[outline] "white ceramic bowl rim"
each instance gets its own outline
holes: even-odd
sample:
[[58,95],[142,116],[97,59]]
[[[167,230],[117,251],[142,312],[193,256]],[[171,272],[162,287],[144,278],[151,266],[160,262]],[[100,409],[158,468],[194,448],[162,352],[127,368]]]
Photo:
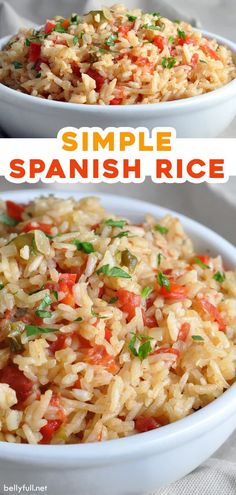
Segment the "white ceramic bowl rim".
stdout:
[[[196,96],[177,100],[151,104],[131,105],[116,105],[112,106],[112,111],[115,114],[120,112],[125,114],[130,111],[137,113],[148,113],[153,110],[160,115],[161,115],[167,111],[186,111],[190,108],[200,107],[205,107],[211,105],[216,101],[224,100],[226,93],[228,97],[230,96],[236,95],[236,77],[235,79],[223,86],[211,92]],[[55,109],[63,109],[67,108],[76,111],[85,111],[89,113],[98,112],[104,114],[111,111],[111,107],[108,105],[97,105],[77,104],[65,102],[59,102],[52,100],[47,100],[25,94],[10,88],[0,83],[0,91],[7,96],[11,98],[11,103],[17,102],[17,104],[21,103],[22,106],[28,103],[36,105],[38,107],[38,111],[42,111],[45,105]],[[236,43],[213,33],[204,30],[200,30],[204,35],[212,39],[216,39],[219,43],[228,47],[235,55],[236,60]],[[7,43],[11,36],[8,36],[0,39],[0,49]]]
[[[208,405],[185,418],[156,430],[121,439],[86,444],[66,445],[34,445],[0,442],[0,458],[23,464],[47,466],[48,467],[72,467],[111,464],[117,460],[124,462],[129,458],[139,458],[142,451],[142,456],[153,451],[163,452],[181,444],[189,443],[193,438],[203,436],[205,431],[209,431],[235,414],[236,406],[236,383],[218,398]],[[211,239],[212,245],[216,245],[218,250],[227,252],[232,264],[236,254],[236,248],[213,231],[181,214],[143,201],[104,194],[96,193],[97,197],[114,205],[124,204],[135,212],[135,207],[139,210],[152,211],[154,215],[161,216],[167,213],[177,216],[185,224],[185,228],[200,234],[200,238]],[[55,190],[33,189],[8,191],[1,194],[1,199],[12,199],[16,201],[29,200],[36,196],[52,194],[61,197],[75,196],[77,198],[85,197],[89,195],[75,191],[59,192]]]

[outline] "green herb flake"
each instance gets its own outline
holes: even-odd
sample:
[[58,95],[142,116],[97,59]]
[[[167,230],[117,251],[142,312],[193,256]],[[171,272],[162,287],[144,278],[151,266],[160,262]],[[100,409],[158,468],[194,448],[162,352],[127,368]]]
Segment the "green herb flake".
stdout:
[[153,288],[148,286],[147,286],[143,288],[141,292],[141,297],[145,299],[149,297],[149,295],[153,292]]
[[209,269],[210,267],[210,266],[204,263],[200,258],[196,257],[195,257],[193,261],[194,261],[194,263],[198,265],[203,269]]
[[130,14],[127,15],[128,21],[133,22],[137,19],[137,16],[129,15]]
[[36,316],[40,317],[41,318],[51,318],[52,314],[52,312],[43,310],[39,310],[39,309],[35,311]]
[[25,45],[29,47],[31,43],[31,41],[27,38],[26,37],[25,44]]
[[112,237],[113,239],[117,238],[128,237],[129,233],[129,231],[123,231],[121,232],[117,235]]
[[[129,349],[135,357],[138,357],[141,361],[147,357],[150,353],[152,349],[151,343],[152,337],[147,336],[140,334],[133,334],[128,347]],[[137,345],[138,341],[141,344]]]
[[46,295],[41,302],[38,308],[38,310],[43,310],[49,305],[53,302],[52,301],[49,295]]
[[165,287],[167,291],[170,291],[171,286],[168,277],[167,277],[161,272],[160,271],[157,275],[157,280],[160,286],[161,287]]
[[206,64],[207,64],[207,61],[200,59],[199,58],[199,62]]
[[3,212],[1,213],[0,214],[0,223],[2,223],[9,226],[16,226],[19,222],[16,220],[7,215],[7,214]]
[[79,322],[83,321],[83,318],[82,317],[78,317],[75,321]]
[[172,36],[171,35],[168,39],[168,43],[171,44],[173,44],[175,40],[176,39]]
[[100,274],[104,274],[104,275],[116,278],[131,278],[131,276],[124,270],[120,268],[115,266],[111,268],[110,268],[109,264],[106,264],[99,268],[96,273],[99,275]]
[[185,31],[181,30],[182,29],[177,28],[177,33],[179,38],[185,40],[186,40],[186,35]]
[[78,22],[78,15],[76,14],[72,14],[71,17],[70,21],[72,25],[73,24],[77,24]]
[[23,64],[17,61],[14,61],[13,64],[15,69],[19,69],[23,68]]
[[81,40],[85,34],[84,30],[83,32],[82,30],[79,37]]
[[123,228],[124,226],[127,222],[124,220],[117,220],[109,219],[105,221],[105,225],[107,225],[113,227]]
[[101,48],[100,47],[98,51],[101,53],[105,54],[109,53],[107,49]]
[[4,287],[4,284],[0,284],[0,289],[1,291]]
[[41,73],[38,73],[35,78],[37,79],[41,78]]
[[170,69],[174,67],[176,63],[176,58],[175,58],[171,56],[172,57],[163,57],[161,63],[162,67],[165,68]]
[[213,275],[213,279],[218,282],[221,283],[223,283],[225,280],[225,273],[218,271]]
[[173,22],[177,24],[180,24],[181,21],[177,19],[176,18]]
[[111,34],[105,42],[106,45],[109,46],[114,46],[115,44],[115,40],[117,39],[118,35],[116,34]]
[[65,33],[69,30],[65,28],[59,23],[57,23],[54,29],[55,32],[61,33]]
[[162,234],[167,234],[169,230],[169,229],[159,224],[158,224],[154,226],[154,230],[157,231]]
[[58,301],[59,297],[58,291],[54,290],[53,289],[52,293],[57,301]]
[[163,25],[157,26],[159,25],[145,24],[141,27],[145,29],[154,30],[163,31],[165,27],[164,23],[161,24]]
[[74,36],[73,39],[73,45],[76,45],[78,43],[79,39],[79,37],[78,36]]
[[161,17],[161,16],[160,12],[154,12],[150,14],[153,15],[155,17]]
[[30,336],[43,334],[55,332],[59,330],[60,329],[54,328],[48,328],[31,325],[26,325],[25,328],[26,333],[27,337],[31,337]]
[[94,252],[94,248],[92,244],[89,242],[82,242],[76,239],[71,243],[74,244],[76,246],[78,251],[81,251],[87,254]]
[[198,335],[192,335],[192,339],[195,341],[204,341],[204,338],[202,336]]
[[158,253],[157,258],[157,266],[159,267],[161,263],[161,258],[165,256],[161,253]]
[[113,304],[118,301],[118,297],[115,296],[111,298],[108,302],[108,304]]

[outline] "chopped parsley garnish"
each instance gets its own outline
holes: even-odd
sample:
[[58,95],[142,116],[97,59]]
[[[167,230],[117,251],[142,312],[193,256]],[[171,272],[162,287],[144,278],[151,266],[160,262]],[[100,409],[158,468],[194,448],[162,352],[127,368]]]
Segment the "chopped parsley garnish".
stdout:
[[115,236],[113,236],[113,239],[117,238],[128,237],[129,231],[123,231],[121,232]]
[[59,296],[58,291],[54,290],[53,289],[52,293],[57,301],[58,301]]
[[0,284],[0,289],[1,291],[4,287],[4,284]]
[[23,67],[22,63],[18,62],[19,61],[14,61],[13,64],[15,69],[19,69],[23,68]]
[[126,221],[124,220],[117,220],[109,219],[105,221],[105,225],[107,225],[113,227],[123,228],[126,223]]
[[165,68],[166,68],[170,69],[174,67],[176,63],[176,59],[175,58],[171,56],[172,57],[163,57],[161,63],[162,67]]
[[106,45],[109,46],[114,46],[115,44],[115,40],[117,39],[118,35],[116,34],[111,34],[105,42]]
[[193,261],[194,261],[194,263],[198,265],[203,269],[208,269],[210,268],[209,265],[205,264],[199,257],[195,257]]
[[168,42],[171,44],[173,44],[175,40],[176,39],[172,36],[171,35],[168,39]]
[[218,282],[221,283],[223,283],[225,280],[225,273],[218,271],[213,275],[213,279]]
[[153,291],[153,288],[148,286],[147,286],[143,288],[141,292],[141,297],[146,299]]
[[89,242],[82,242],[76,239],[76,240],[73,241],[72,244],[76,245],[78,251],[81,251],[87,254],[94,252],[94,248],[92,244]]
[[83,321],[83,318],[82,317],[78,317],[75,321],[79,322]]
[[170,291],[171,288],[170,281],[167,276],[166,276],[161,272],[160,271],[157,275],[157,280],[160,286],[161,287],[165,287],[167,291]]
[[161,263],[161,258],[165,256],[161,253],[158,253],[157,258],[157,266],[159,267]]
[[195,341],[204,341],[203,337],[199,335],[192,335],[192,339]]
[[[35,78],[37,79],[41,77],[41,73],[38,73]],[[51,238],[52,238],[52,237],[51,236]]]
[[110,277],[123,278],[131,278],[131,276],[124,270],[120,268],[115,266],[111,268],[110,268],[109,264],[106,264],[99,268],[96,273],[99,275],[99,274],[103,274]]
[[43,310],[39,310],[39,309],[35,311],[36,316],[37,316],[41,318],[50,318],[52,316],[52,312]]
[[49,305],[53,302],[52,301],[49,295],[46,295],[41,302],[38,308],[39,310],[43,310]]
[[68,29],[63,27],[60,23],[57,23],[54,29],[55,32],[64,33],[65,33],[69,30]]
[[3,212],[1,213],[0,214],[0,223],[2,223],[9,226],[16,226],[18,223],[18,221],[13,218],[12,218],[5,213]]
[[49,295],[46,295],[41,302],[38,308],[35,312],[36,316],[40,317],[41,318],[50,318],[52,315],[53,314],[49,311],[45,310],[46,307],[51,304],[52,301]]
[[31,43],[30,39],[26,38],[25,43],[25,45],[29,47]]
[[133,22],[137,19],[137,16],[129,15],[127,15],[128,21]]
[[135,357],[138,357],[141,361],[147,357],[150,353],[152,350],[151,342],[150,342],[153,338],[148,336],[140,334],[133,334],[128,347],[129,349]]
[[161,17],[161,16],[160,12],[154,12],[150,14],[153,15],[155,17]]
[[76,14],[72,14],[71,17],[70,21],[72,25],[73,24],[77,24],[78,22],[78,15]]
[[199,58],[199,62],[206,64],[207,64],[207,61],[200,59]]
[[85,34],[84,30],[83,32],[82,30],[79,37],[81,40]]
[[73,45],[76,45],[78,43],[79,39],[79,37],[78,36],[74,36],[73,39]]
[[186,40],[186,35],[185,31],[181,30],[182,29],[177,28],[177,33],[179,38],[185,40]]
[[108,50],[109,49],[99,48],[98,52],[99,50],[99,52],[104,54],[105,52],[105,54],[109,53]]
[[164,23],[160,23],[162,24],[160,25],[145,24],[141,27],[143,28],[153,30],[163,31],[165,27],[165,24]]
[[27,337],[31,337],[29,336],[44,334],[58,331],[60,329],[51,328],[47,328],[31,325],[26,325],[25,328]]
[[160,232],[158,233],[164,234],[168,233],[169,229],[159,224],[157,224],[154,226],[154,230]]
[[108,302],[109,304],[113,304],[118,301],[118,297],[115,296],[111,298]]

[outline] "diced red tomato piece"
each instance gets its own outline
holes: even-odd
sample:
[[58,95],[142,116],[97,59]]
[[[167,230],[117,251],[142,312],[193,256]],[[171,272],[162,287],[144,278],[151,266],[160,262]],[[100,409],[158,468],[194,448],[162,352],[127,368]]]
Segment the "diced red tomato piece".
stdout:
[[54,354],[58,351],[66,348],[67,347],[66,342],[67,336],[68,338],[68,334],[69,333],[65,334],[60,333],[59,335],[58,333],[57,339],[56,341],[49,343],[49,347],[50,351]]
[[106,370],[113,374],[117,373],[118,369],[118,367],[115,360],[115,357],[108,354],[104,346],[102,345],[98,345],[91,348],[86,352],[85,361],[93,365],[99,365],[103,366]]
[[140,306],[141,304],[141,296],[126,290],[127,289],[119,289],[116,294],[118,298],[118,306],[123,312],[127,313],[127,320],[130,321],[135,315],[135,308]]
[[173,354],[177,356],[178,357],[180,356],[180,352],[179,350],[172,347],[166,348],[167,347],[163,347],[161,348],[156,350],[151,353],[151,355],[155,355],[164,353]]
[[178,38],[177,40],[177,44],[181,46],[183,46],[185,44],[191,44],[195,45],[197,44],[197,40],[196,40],[190,36],[188,34],[185,39],[181,38]]
[[110,100],[109,105],[121,105],[122,101],[122,98],[112,98],[114,99]]
[[94,88],[98,91],[100,91],[104,83],[105,79],[105,78],[96,71],[90,68],[89,70],[88,68],[87,75],[90,77],[95,80],[96,84],[96,88]]
[[161,426],[160,425],[156,420],[154,417],[142,416],[138,416],[135,420],[135,429],[140,433],[149,431],[157,428]]
[[199,60],[199,54],[196,53],[192,55],[191,60],[191,64],[194,68],[195,64],[196,66]]
[[216,60],[220,60],[220,58],[215,50],[212,49],[209,45],[205,44],[206,45],[201,45],[200,48],[206,56],[210,56],[212,58]]
[[79,377],[75,382],[71,388],[74,389],[75,388],[76,389],[80,389],[81,387],[81,381]]
[[225,329],[225,323],[221,315],[216,307],[207,300],[207,299],[204,298],[200,301],[202,309],[209,314],[212,320],[217,322],[219,326],[219,330],[222,331],[226,330]]
[[57,430],[59,429],[62,424],[62,420],[58,419],[53,419],[55,420],[48,420],[46,425],[41,428],[40,431],[43,437],[39,443],[42,444],[49,444]]
[[72,62],[71,66],[73,74],[80,79],[81,77],[81,72],[80,68],[77,64],[76,62]]
[[7,210],[7,214],[12,218],[20,222],[22,219],[22,215],[25,209],[23,205],[15,203],[15,202],[9,200],[7,201],[6,202]]
[[112,336],[112,332],[107,326],[105,329],[105,338],[109,343]]
[[118,32],[124,37],[127,37],[128,32],[131,30],[131,27],[127,25],[125,26],[121,25],[123,26],[121,26],[118,28]]
[[95,231],[100,227],[100,223],[95,224],[91,225],[90,229]]
[[179,332],[177,341],[178,340],[184,342],[185,342],[188,336],[190,329],[190,324],[187,322],[186,322],[182,324],[180,329]]
[[64,29],[68,29],[68,28],[70,25],[70,20],[68,19],[64,19],[62,23],[61,21],[61,25]]
[[51,234],[51,230],[53,226],[54,225],[48,224],[35,222],[32,222],[25,224],[22,230],[27,233],[28,232],[35,230],[40,230],[49,235]]
[[52,21],[47,21],[47,23],[46,23],[44,28],[45,34],[49,34],[53,31],[55,27],[55,23],[51,22]]
[[53,392],[50,402],[50,406],[55,407],[60,407],[60,398],[59,394],[58,394],[54,392]]
[[59,280],[59,285],[61,282],[66,284],[69,288],[72,288],[76,282],[77,276],[77,274],[75,273],[60,273]]
[[41,44],[35,42],[31,42],[29,48],[29,59],[31,62],[35,62],[40,58],[41,50]]
[[155,37],[154,36],[153,42],[155,45],[156,46],[159,48],[160,52],[162,52],[164,48],[166,43],[166,39],[163,37],[159,35]]
[[153,328],[158,326],[156,319],[154,314],[149,316],[145,312],[143,308],[142,313],[144,326],[148,327],[149,328]]
[[149,309],[153,304],[158,295],[156,291],[153,291],[150,295],[146,300],[146,309]]
[[32,391],[33,382],[25,376],[23,372],[19,368],[12,364],[10,364],[3,368],[0,372],[0,383],[4,383],[8,384],[11,388],[15,390],[18,403],[24,403]]
[[65,296],[60,302],[64,304],[66,304],[72,307],[75,307],[75,301],[72,290],[77,278],[77,274],[67,273],[61,273],[59,279],[58,285],[59,291],[64,292]]
[[99,288],[98,297],[101,298],[103,297],[105,291],[105,287],[104,286]]
[[170,284],[170,290],[166,290],[168,289],[164,286],[163,285],[160,289],[160,295],[165,298],[167,299],[176,300],[182,300],[186,298],[187,290],[185,286],[182,286],[171,281]]

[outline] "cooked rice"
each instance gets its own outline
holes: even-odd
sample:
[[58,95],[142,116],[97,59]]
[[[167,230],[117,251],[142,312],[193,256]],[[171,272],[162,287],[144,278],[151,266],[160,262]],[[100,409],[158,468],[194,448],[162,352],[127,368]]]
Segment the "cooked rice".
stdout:
[[234,382],[236,373],[236,274],[232,271],[226,271],[220,256],[213,257],[195,253],[191,241],[184,232],[179,220],[168,215],[160,220],[148,215],[144,223],[136,225],[107,213],[96,198],[83,199],[78,202],[73,199],[61,199],[50,196],[39,198],[26,205],[20,206],[10,202],[0,202],[0,303],[1,322],[0,343],[0,440],[21,443],[49,443],[58,444],[91,442],[120,438],[174,422],[205,406],[218,397]]
[[22,29],[8,43],[0,53],[0,82],[12,88],[34,96],[52,100],[81,104],[120,105],[154,103],[191,97],[212,91],[226,84],[236,77],[236,71],[230,50],[214,41],[208,39],[186,22],[173,22],[157,13],[145,13],[138,9],[129,11],[122,5],[116,5],[112,7],[90,12],[83,16],[73,14],[69,20],[58,16],[38,30],[30,29]]

